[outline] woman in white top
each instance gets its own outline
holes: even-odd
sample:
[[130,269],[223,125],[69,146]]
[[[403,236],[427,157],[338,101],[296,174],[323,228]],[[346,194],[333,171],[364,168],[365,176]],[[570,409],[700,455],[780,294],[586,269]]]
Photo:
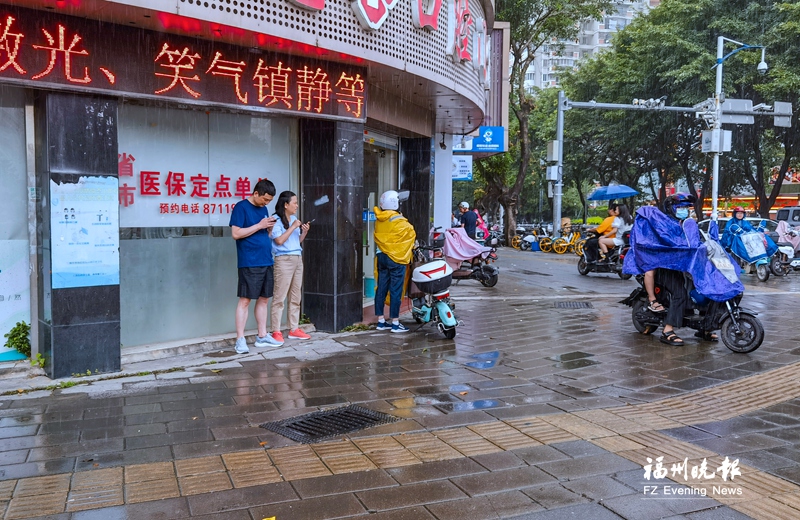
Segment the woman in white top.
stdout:
[[[607,232],[604,236],[599,239],[599,245],[603,255],[607,255],[609,247],[616,247],[624,245],[623,235],[631,230],[634,220],[625,204],[618,204],[616,212],[616,217],[612,224],[612,229]],[[609,234],[614,234],[614,238],[608,238]]]
[[274,271],[274,291],[271,314],[272,338],[282,344],[283,338],[280,328],[285,298],[289,297],[287,317],[289,327],[288,338],[293,339],[310,339],[309,335],[299,328],[301,293],[303,274],[302,249],[301,245],[309,230],[311,224],[300,222],[296,216],[298,209],[297,195],[290,191],[284,191],[278,197],[275,214],[279,217],[272,230],[273,250],[275,256]]

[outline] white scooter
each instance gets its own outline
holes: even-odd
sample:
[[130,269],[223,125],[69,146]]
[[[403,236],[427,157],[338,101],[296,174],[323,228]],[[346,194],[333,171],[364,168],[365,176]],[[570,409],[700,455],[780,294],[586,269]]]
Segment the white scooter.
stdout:
[[444,235],[437,228],[432,231],[431,246],[417,245],[414,251],[414,261],[411,282],[409,286],[408,295],[413,303],[412,314],[418,324],[434,323],[447,339],[455,338],[458,323],[454,312],[455,306],[450,300],[449,288],[452,282],[453,269],[446,262],[442,254],[442,249],[444,242]]

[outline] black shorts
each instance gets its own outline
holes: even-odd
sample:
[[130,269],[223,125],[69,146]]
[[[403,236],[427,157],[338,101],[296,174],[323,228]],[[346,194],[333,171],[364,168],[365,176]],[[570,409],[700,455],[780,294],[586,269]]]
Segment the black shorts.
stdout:
[[271,298],[273,295],[274,279],[273,272],[273,266],[267,266],[265,267],[247,267],[238,269],[238,290],[237,297],[242,298],[255,299],[260,298]]

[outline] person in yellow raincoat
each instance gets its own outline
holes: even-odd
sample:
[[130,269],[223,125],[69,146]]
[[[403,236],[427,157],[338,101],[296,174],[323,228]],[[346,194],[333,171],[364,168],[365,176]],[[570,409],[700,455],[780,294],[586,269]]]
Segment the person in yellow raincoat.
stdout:
[[[411,261],[416,234],[414,228],[399,211],[399,193],[391,189],[380,196],[379,207],[374,208],[376,218],[374,237],[377,250],[376,258],[377,268],[377,286],[375,294],[375,313],[378,319],[377,330],[390,330],[394,333],[401,333],[410,330],[399,322],[399,314],[407,268]],[[384,309],[387,293],[389,297],[389,316],[392,323],[388,323],[384,317]]]

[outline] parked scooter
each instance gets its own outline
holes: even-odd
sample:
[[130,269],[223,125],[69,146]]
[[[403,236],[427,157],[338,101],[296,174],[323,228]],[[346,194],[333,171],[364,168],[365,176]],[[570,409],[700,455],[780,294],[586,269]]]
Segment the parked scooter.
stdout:
[[[587,275],[591,272],[600,273],[616,273],[621,279],[626,280],[631,278],[630,274],[623,273],[623,263],[625,255],[630,250],[629,239],[630,233],[628,232],[623,235],[624,244],[620,247],[616,247],[610,250],[607,255],[605,261],[590,261],[585,248],[578,262],[578,272],[582,275]],[[594,257],[599,255],[595,252]]]
[[455,306],[450,300],[449,288],[452,282],[453,270],[443,258],[442,249],[444,238],[435,238],[437,233],[441,236],[441,232],[434,230],[430,246],[418,245],[414,250],[414,261],[411,282],[407,293],[413,304],[412,314],[416,322],[421,324],[434,323],[447,339],[455,338],[458,322],[454,311]]
[[498,282],[499,268],[490,264],[497,260],[496,248],[492,247],[482,246],[469,238],[463,228],[449,228],[445,232],[444,254],[448,263],[453,270],[453,279],[457,280],[468,279],[478,280],[484,287],[494,287]]
[[779,238],[777,244],[778,250],[772,257],[770,261],[770,271],[776,276],[786,276],[789,272],[800,269],[800,234],[797,229],[788,224],[784,221],[780,221],[776,230]]
[[[713,301],[701,295],[691,286],[687,305],[687,309],[682,326],[691,328],[707,335],[712,331],[719,330],[722,341],[732,352],[747,353],[754,351],[762,344],[764,337],[764,329],[755,312],[739,306],[742,294],[723,302]],[[643,284],[644,276],[638,274],[637,279],[640,285],[622,303],[632,307],[632,319],[635,329],[643,334],[653,334],[661,325],[666,313],[662,312],[656,313],[648,309],[648,296]],[[667,309],[671,299],[669,292],[657,283],[655,292],[659,303]]]

